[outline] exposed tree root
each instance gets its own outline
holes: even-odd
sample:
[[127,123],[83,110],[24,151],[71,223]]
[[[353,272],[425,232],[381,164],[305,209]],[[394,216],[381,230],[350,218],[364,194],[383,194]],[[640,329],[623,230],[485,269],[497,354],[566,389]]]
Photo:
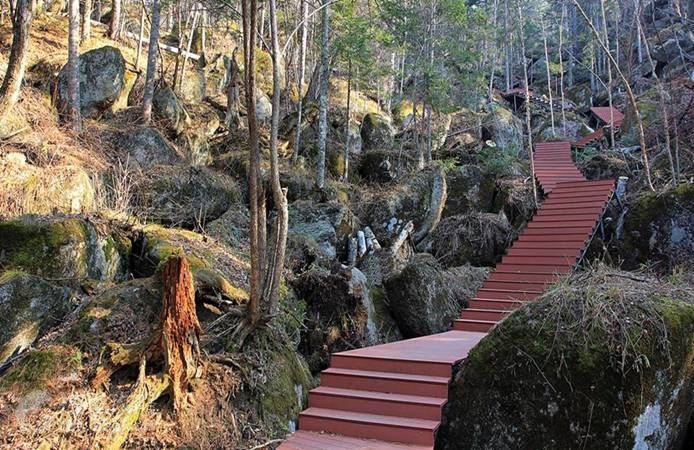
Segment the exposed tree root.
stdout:
[[[133,427],[150,405],[165,393],[169,393],[173,401],[174,413],[179,417],[184,412],[187,405],[189,381],[200,376],[200,361],[199,338],[201,330],[196,314],[194,288],[188,262],[181,256],[168,259],[162,271],[163,287],[163,301],[161,315],[161,327],[149,340],[133,344],[110,343],[107,362],[99,367],[92,382],[94,386],[106,385],[113,374],[119,369],[133,364],[139,361],[139,373],[136,385],[122,409],[115,414],[111,424],[105,427],[95,440],[95,448],[114,450],[121,448]],[[163,372],[153,375],[147,375],[147,361],[155,362],[163,360],[165,364]]]

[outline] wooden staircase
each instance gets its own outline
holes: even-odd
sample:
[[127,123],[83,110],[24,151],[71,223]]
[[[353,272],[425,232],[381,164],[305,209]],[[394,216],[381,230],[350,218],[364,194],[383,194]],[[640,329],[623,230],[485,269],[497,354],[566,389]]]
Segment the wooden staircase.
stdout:
[[449,332],[331,355],[331,367],[321,373],[321,386],[309,393],[309,408],[300,414],[299,430],[278,448],[285,450],[383,450],[432,449],[441,419],[442,408],[446,404],[453,365],[465,359],[468,353],[493,327],[526,302],[534,300],[559,278],[569,274],[582,257],[613,193],[614,181],[587,181],[571,161],[571,143],[567,142],[537,143],[534,156],[537,181],[547,197],[538,212],[489,277]]

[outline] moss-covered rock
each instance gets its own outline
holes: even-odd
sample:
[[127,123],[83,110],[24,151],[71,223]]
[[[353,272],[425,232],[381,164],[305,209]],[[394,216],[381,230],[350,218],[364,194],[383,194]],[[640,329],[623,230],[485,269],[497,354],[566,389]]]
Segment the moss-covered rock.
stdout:
[[19,353],[30,347],[43,331],[55,325],[69,312],[73,309],[72,295],[68,289],[55,286],[37,277],[20,272],[8,271],[0,275],[0,365],[15,353]]
[[294,234],[304,236],[318,244],[325,258],[333,259],[344,252],[346,239],[350,235],[357,229],[357,219],[348,207],[337,202],[315,203],[311,201],[301,200],[291,204],[289,208],[289,214],[290,232]]
[[25,356],[5,374],[0,379],[0,391],[11,391],[16,395],[25,395],[46,389],[50,382],[73,373],[81,368],[82,356],[79,350],[71,346],[51,345],[38,350],[33,350]]
[[23,214],[52,214],[56,212],[70,214],[92,212],[96,207],[96,189],[89,174],[83,167],[76,165],[54,165],[46,167],[41,167],[28,163],[24,154],[16,153],[7,153],[0,161],[0,171],[3,175],[0,179],[0,203],[4,205],[7,211]]
[[479,166],[473,165],[464,165],[455,168],[447,172],[447,183],[449,192],[443,214],[446,217],[478,211],[488,212],[493,205],[496,188],[495,178],[483,171]]
[[393,140],[394,134],[390,119],[386,116],[376,113],[370,113],[365,116],[362,123],[361,134],[363,151],[376,150],[389,150],[393,145]]
[[519,152],[523,147],[523,131],[522,122],[509,110],[497,105],[493,105],[491,110],[482,120],[482,136],[484,140],[491,140],[499,147],[506,149],[515,149]]
[[195,227],[204,227],[205,224],[218,218],[240,199],[238,188],[234,180],[230,177],[216,171],[201,167],[191,167],[169,166],[155,166],[138,180],[136,190],[139,213],[148,219],[170,225],[190,228]]
[[487,270],[468,266],[445,270],[431,254],[417,254],[401,272],[385,281],[385,285],[391,313],[403,335],[407,338],[417,337],[442,332],[449,329],[453,320],[459,316],[462,309],[483,283]]
[[366,278],[362,272],[357,269],[338,267],[331,271],[315,266],[291,282],[298,297],[306,303],[306,318],[303,327],[299,349],[306,359],[312,372],[316,373],[328,367],[330,354],[340,351],[372,345],[388,341],[391,335],[383,332],[388,330],[390,317],[379,313],[371,295]]
[[131,247],[130,241],[117,231],[106,235],[99,233],[91,222],[75,217],[64,217],[44,218],[37,216],[25,216],[11,221],[0,222],[0,267],[21,270],[31,274],[49,278],[72,279],[121,280],[127,276],[129,256]]
[[648,261],[659,261],[664,263],[668,269],[678,265],[690,267],[694,256],[694,184],[684,184],[676,188],[660,194],[654,193],[645,195],[638,199],[628,212],[624,224],[624,241],[616,248],[619,252],[619,258],[623,260],[625,268],[634,268]]
[[156,165],[169,164],[174,164],[180,162],[184,157],[171,145],[162,134],[153,128],[145,127],[139,127],[126,132],[116,133],[113,137],[113,142],[115,146],[121,149],[130,156],[129,162],[146,171]]
[[152,101],[153,111],[156,117],[163,121],[163,124],[169,128],[177,135],[183,132],[190,122],[190,118],[184,105],[169,86],[156,88]]
[[690,286],[668,284],[652,279],[637,281],[633,275],[600,271],[591,276],[578,276],[569,284],[561,285],[536,302],[531,302],[507,318],[474,348],[454,377],[436,447],[442,449],[567,449],[572,448],[651,449],[680,448],[694,406],[694,322],[693,291]]
[[428,240],[427,245],[432,253],[440,263],[447,267],[454,267],[469,264],[476,266],[494,266],[517,235],[504,215],[489,213],[472,213],[445,218],[433,232]]

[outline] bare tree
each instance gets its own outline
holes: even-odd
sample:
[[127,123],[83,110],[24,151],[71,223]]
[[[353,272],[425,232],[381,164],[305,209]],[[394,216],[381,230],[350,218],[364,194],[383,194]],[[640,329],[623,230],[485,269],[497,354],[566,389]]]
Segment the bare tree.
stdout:
[[[607,67],[608,81],[607,85],[608,103],[610,111],[610,122],[609,126],[610,134],[610,148],[614,148],[615,142],[615,130],[613,100],[612,86],[613,80],[611,64],[608,62]],[[605,7],[605,0],[600,0],[604,40],[604,46],[611,57],[609,37],[607,25],[607,17]],[[619,63],[615,61],[616,68]]]
[[548,93],[550,105],[550,112],[552,135],[556,137],[555,121],[553,99],[552,85],[550,65],[549,52],[548,47],[547,32],[545,23],[544,18],[541,18],[541,24],[543,39],[545,58],[546,73],[547,79],[548,89]]
[[227,102],[226,121],[228,128],[236,127],[240,124],[239,107],[239,84],[240,69],[236,60],[238,48],[235,48],[229,58],[225,58],[226,70],[226,86]]
[[308,4],[307,0],[300,0],[301,6],[301,41],[299,57],[299,71],[297,83],[298,98],[297,125],[296,135],[294,147],[293,159],[293,163],[297,162],[298,156],[301,146],[301,139],[303,115],[303,84],[305,79],[306,67],[306,55],[308,28],[307,24],[308,18]]
[[330,27],[329,23],[330,17],[330,0],[323,0],[322,9],[322,24],[320,70],[321,74],[320,78],[319,101],[319,125],[318,148],[317,179],[316,184],[319,189],[323,189],[325,184],[325,162],[327,142],[327,132],[328,122],[327,118],[328,108],[328,98],[330,70],[330,60],[329,37]]
[[[250,221],[249,229],[251,252],[250,260],[251,264],[250,295],[247,320],[250,327],[254,327],[259,323],[262,289],[262,257],[259,221],[261,217],[259,205],[260,154],[258,128],[256,114],[256,65],[255,61],[257,21],[257,0],[241,0],[243,26],[245,94],[246,99],[247,121],[249,136],[249,187]],[[261,226],[265,228],[265,222]]]
[[137,48],[135,66],[136,69],[139,69],[139,64],[142,51],[143,44],[144,38],[145,13],[145,7],[144,2],[141,6],[139,28],[138,43]]
[[121,23],[121,16],[122,0],[112,0],[112,4],[111,19],[109,26],[109,37],[114,40],[118,39],[120,35]]
[[275,224],[272,245],[268,257],[267,272],[265,277],[264,296],[268,303],[269,316],[275,316],[279,311],[279,288],[285,260],[288,230],[288,206],[286,194],[286,190],[282,189],[280,182],[278,148],[278,136],[280,112],[280,61],[281,55],[279,43],[276,0],[270,0],[270,18],[273,78],[272,116],[271,121],[271,182],[274,202],[277,214]]
[[7,69],[0,90],[0,122],[16,103],[19,97],[20,91],[25,69],[27,52],[30,44],[30,29],[33,18],[31,4],[31,0],[17,0],[14,9],[12,17],[12,24],[13,36]]
[[521,54],[524,77],[526,121],[526,129],[528,144],[528,153],[531,164],[531,170],[533,193],[535,208],[538,204],[538,198],[535,174],[535,166],[533,146],[531,119],[531,113],[530,109],[531,103],[529,87],[529,82],[527,64],[525,58],[526,51],[524,29],[524,16],[520,2],[518,2],[517,6],[519,22],[519,27],[521,50]]
[[149,44],[148,48],[147,69],[143,99],[142,110],[142,117],[145,124],[151,121],[155,79],[157,67],[157,52],[159,37],[160,26],[161,6],[160,0],[153,0],[152,5],[152,12]]
[[656,191],[653,185],[648,154],[648,149],[646,143],[644,127],[642,117],[638,106],[636,97],[627,79],[619,67],[614,58],[605,44],[602,40],[598,31],[591,21],[583,8],[577,0],[572,0],[574,4],[591,30],[594,37],[608,57],[609,61],[617,72],[625,88],[630,104],[633,109],[636,118],[640,144],[642,154],[647,186],[653,191]]
[[92,0],[84,0],[83,7],[82,25],[82,29],[81,40],[83,43],[90,39],[91,35],[91,17],[93,8],[93,4]]
[[67,83],[68,97],[67,112],[69,120],[73,129],[78,132],[82,130],[82,121],[80,107],[80,88],[79,65],[80,20],[79,9],[79,0],[69,0],[68,11],[69,26],[68,33],[68,52],[67,75]]

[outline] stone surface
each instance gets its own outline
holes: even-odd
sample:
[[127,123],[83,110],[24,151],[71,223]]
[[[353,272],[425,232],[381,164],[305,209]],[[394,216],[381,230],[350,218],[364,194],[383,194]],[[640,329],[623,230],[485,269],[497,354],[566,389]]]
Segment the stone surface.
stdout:
[[385,284],[390,311],[404,337],[409,338],[421,336],[447,331],[454,319],[459,317],[461,310],[482,284],[487,270],[468,266],[445,270],[431,254],[417,254],[409,262],[402,272],[386,280]]
[[49,327],[57,324],[74,307],[69,289],[55,286],[37,277],[20,272],[14,272],[10,271],[0,275],[0,365],[13,355],[22,352],[32,345],[38,336]]
[[[128,93],[126,89],[125,72],[125,61],[119,49],[110,46],[106,46],[92,50],[80,55],[79,62],[80,92],[80,107],[82,116],[86,118],[97,117],[107,111],[115,112],[113,106],[118,103],[122,106],[121,96],[125,98],[126,105]],[[67,100],[67,73],[64,66],[58,77],[58,88],[57,105],[60,112],[65,111]]]
[[130,162],[135,164],[146,171],[156,165],[169,164],[174,164],[181,161],[182,156],[155,128],[140,127],[129,131],[116,134],[114,137],[114,145],[120,148],[129,154]]
[[370,113],[364,117],[361,130],[362,146],[363,151],[376,150],[389,150],[393,145],[393,138],[394,134],[391,123],[389,118],[381,114],[375,113]]

